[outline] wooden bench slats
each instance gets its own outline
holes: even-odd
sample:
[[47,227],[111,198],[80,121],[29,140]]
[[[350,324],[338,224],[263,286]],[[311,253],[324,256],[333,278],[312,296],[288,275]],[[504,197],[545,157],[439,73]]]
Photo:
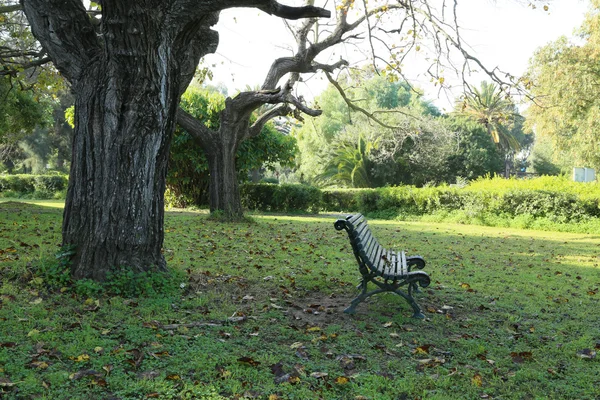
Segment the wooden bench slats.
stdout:
[[396,273],[396,270],[398,261],[397,257],[397,253],[394,253],[392,256],[392,262],[388,271],[388,276],[386,277],[391,279],[398,276]]
[[400,272],[402,275],[406,275],[408,274],[406,256],[404,251],[401,252],[401,253],[401,262],[399,266],[401,268]]
[[367,232],[370,233],[370,229],[368,228],[368,224],[365,222],[366,223],[362,224],[355,228],[354,235],[355,238],[357,239],[363,237]]
[[376,260],[375,256],[379,248],[381,248],[376,238],[372,236],[372,245],[369,249],[367,253],[367,257],[373,267],[373,260]]
[[347,219],[347,222],[355,226],[356,226],[359,221],[360,220],[364,220],[364,217],[360,214],[356,214],[351,216]]
[[374,261],[373,262],[371,268],[378,271],[381,271],[380,265],[381,257],[383,253],[385,250],[382,246],[379,245],[375,254],[370,260]]
[[359,238],[359,240],[358,245],[360,250],[366,255],[368,248],[371,244],[372,242],[372,235],[370,231],[366,232],[365,231],[365,235]]
[[385,267],[382,269],[385,270],[385,268],[389,268],[390,265],[394,265],[392,263],[392,252],[389,250],[387,250],[386,255],[386,260]]

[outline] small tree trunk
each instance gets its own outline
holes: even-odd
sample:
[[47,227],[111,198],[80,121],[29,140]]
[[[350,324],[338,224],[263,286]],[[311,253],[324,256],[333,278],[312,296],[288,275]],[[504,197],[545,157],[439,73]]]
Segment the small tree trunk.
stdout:
[[511,168],[512,162],[512,156],[508,155],[505,155],[505,179],[509,179],[510,177]]
[[235,221],[243,218],[243,212],[241,201],[235,155],[236,155],[238,144],[234,138],[235,135],[230,135],[231,140],[215,140],[211,145],[210,150],[206,151],[209,166],[210,182],[210,209],[211,213],[222,212],[225,219]]

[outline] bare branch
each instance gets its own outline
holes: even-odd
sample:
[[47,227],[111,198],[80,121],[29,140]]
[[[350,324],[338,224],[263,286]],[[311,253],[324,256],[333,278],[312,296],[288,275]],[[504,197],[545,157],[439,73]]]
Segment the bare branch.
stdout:
[[4,69],[0,70],[0,76],[5,75],[9,75],[13,76],[17,75],[20,71],[24,69],[24,70],[41,66],[51,62],[52,60],[48,57],[44,57],[46,58],[42,58],[22,64],[18,64],[18,68],[12,69],[5,65]]
[[[371,120],[375,122],[383,127],[390,129],[399,129],[399,126],[395,126],[389,125],[377,118],[374,113],[368,111],[361,107],[356,104],[353,100],[349,99],[344,90],[338,82],[332,77],[330,73],[325,72],[325,74],[330,83],[336,88],[343,99],[348,106],[351,110],[359,112],[366,116]],[[414,118],[413,116],[408,114],[401,111],[396,111],[397,113],[409,116]]]

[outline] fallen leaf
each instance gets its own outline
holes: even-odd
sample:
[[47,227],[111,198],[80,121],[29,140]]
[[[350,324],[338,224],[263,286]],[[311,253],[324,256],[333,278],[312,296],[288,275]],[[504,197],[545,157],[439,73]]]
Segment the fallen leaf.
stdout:
[[481,387],[483,383],[483,379],[481,375],[478,373],[476,373],[472,378],[471,380],[472,384],[478,387]]
[[597,352],[587,348],[577,352],[578,356],[583,359],[594,359],[598,353],[595,353]]
[[136,375],[138,379],[144,379],[151,380],[155,379],[160,376],[160,373],[156,371],[144,371],[146,372],[141,372],[137,374]]
[[314,372],[310,374],[310,377],[316,378],[320,378],[327,377],[328,375],[328,373],[322,372]]
[[387,322],[382,325],[387,328],[392,326],[393,324],[393,322]]
[[16,384],[12,382],[7,378],[0,377],[0,387],[9,388],[10,388],[16,385]]
[[28,365],[32,368],[41,369],[45,369],[49,367],[49,365],[47,362],[43,361],[33,361]]
[[181,380],[181,379],[180,375],[176,374],[170,374],[166,376],[166,379],[169,380],[173,380],[173,381],[177,380]]
[[429,354],[429,350],[431,346],[432,345],[427,344],[418,347],[411,352],[414,354]]
[[337,384],[343,385],[349,383],[349,378],[345,376],[338,376],[335,380],[334,382]]
[[76,362],[85,362],[90,360],[90,356],[87,354],[82,354],[76,357],[71,356],[71,357],[68,358]]
[[513,362],[518,363],[522,363],[525,361],[529,361],[533,359],[533,357],[532,352],[511,352],[510,354]]
[[88,376],[100,378],[103,376],[102,373],[92,369],[82,369],[77,372],[70,375],[69,378],[72,380],[78,380],[84,377],[88,377]]
[[240,357],[242,358],[238,358],[238,362],[252,366],[256,366],[260,365],[260,362],[256,361],[253,359],[249,357]]

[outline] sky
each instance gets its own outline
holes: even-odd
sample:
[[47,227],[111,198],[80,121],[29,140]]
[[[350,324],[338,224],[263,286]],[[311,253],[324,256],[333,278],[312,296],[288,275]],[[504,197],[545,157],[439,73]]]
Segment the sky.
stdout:
[[[490,69],[497,67],[516,76],[520,76],[526,71],[529,60],[536,49],[564,35],[571,36],[574,30],[580,26],[589,7],[589,0],[550,0],[548,11],[544,11],[540,3],[536,9],[527,6],[528,0],[458,0],[458,15],[463,37],[475,55]],[[261,84],[274,58],[292,55],[293,39],[282,20],[253,9],[235,9],[222,12],[219,22],[215,28],[220,33],[220,43],[216,53],[205,58],[205,64],[213,70],[214,77],[211,84],[226,86],[231,94],[248,86],[254,87]],[[413,69],[405,69],[407,75],[415,85],[423,89],[427,97],[442,109],[450,109],[455,97],[463,93],[456,80],[456,89],[448,93],[439,91],[429,83],[429,78],[425,79],[419,69],[419,61],[415,60]],[[297,89],[309,100],[318,95],[326,86],[325,77],[317,75],[310,78]],[[349,47],[328,55],[330,61],[339,59],[341,53],[346,58],[364,64],[368,62],[356,49]],[[470,77],[471,84],[477,84],[486,77],[480,75]]]

